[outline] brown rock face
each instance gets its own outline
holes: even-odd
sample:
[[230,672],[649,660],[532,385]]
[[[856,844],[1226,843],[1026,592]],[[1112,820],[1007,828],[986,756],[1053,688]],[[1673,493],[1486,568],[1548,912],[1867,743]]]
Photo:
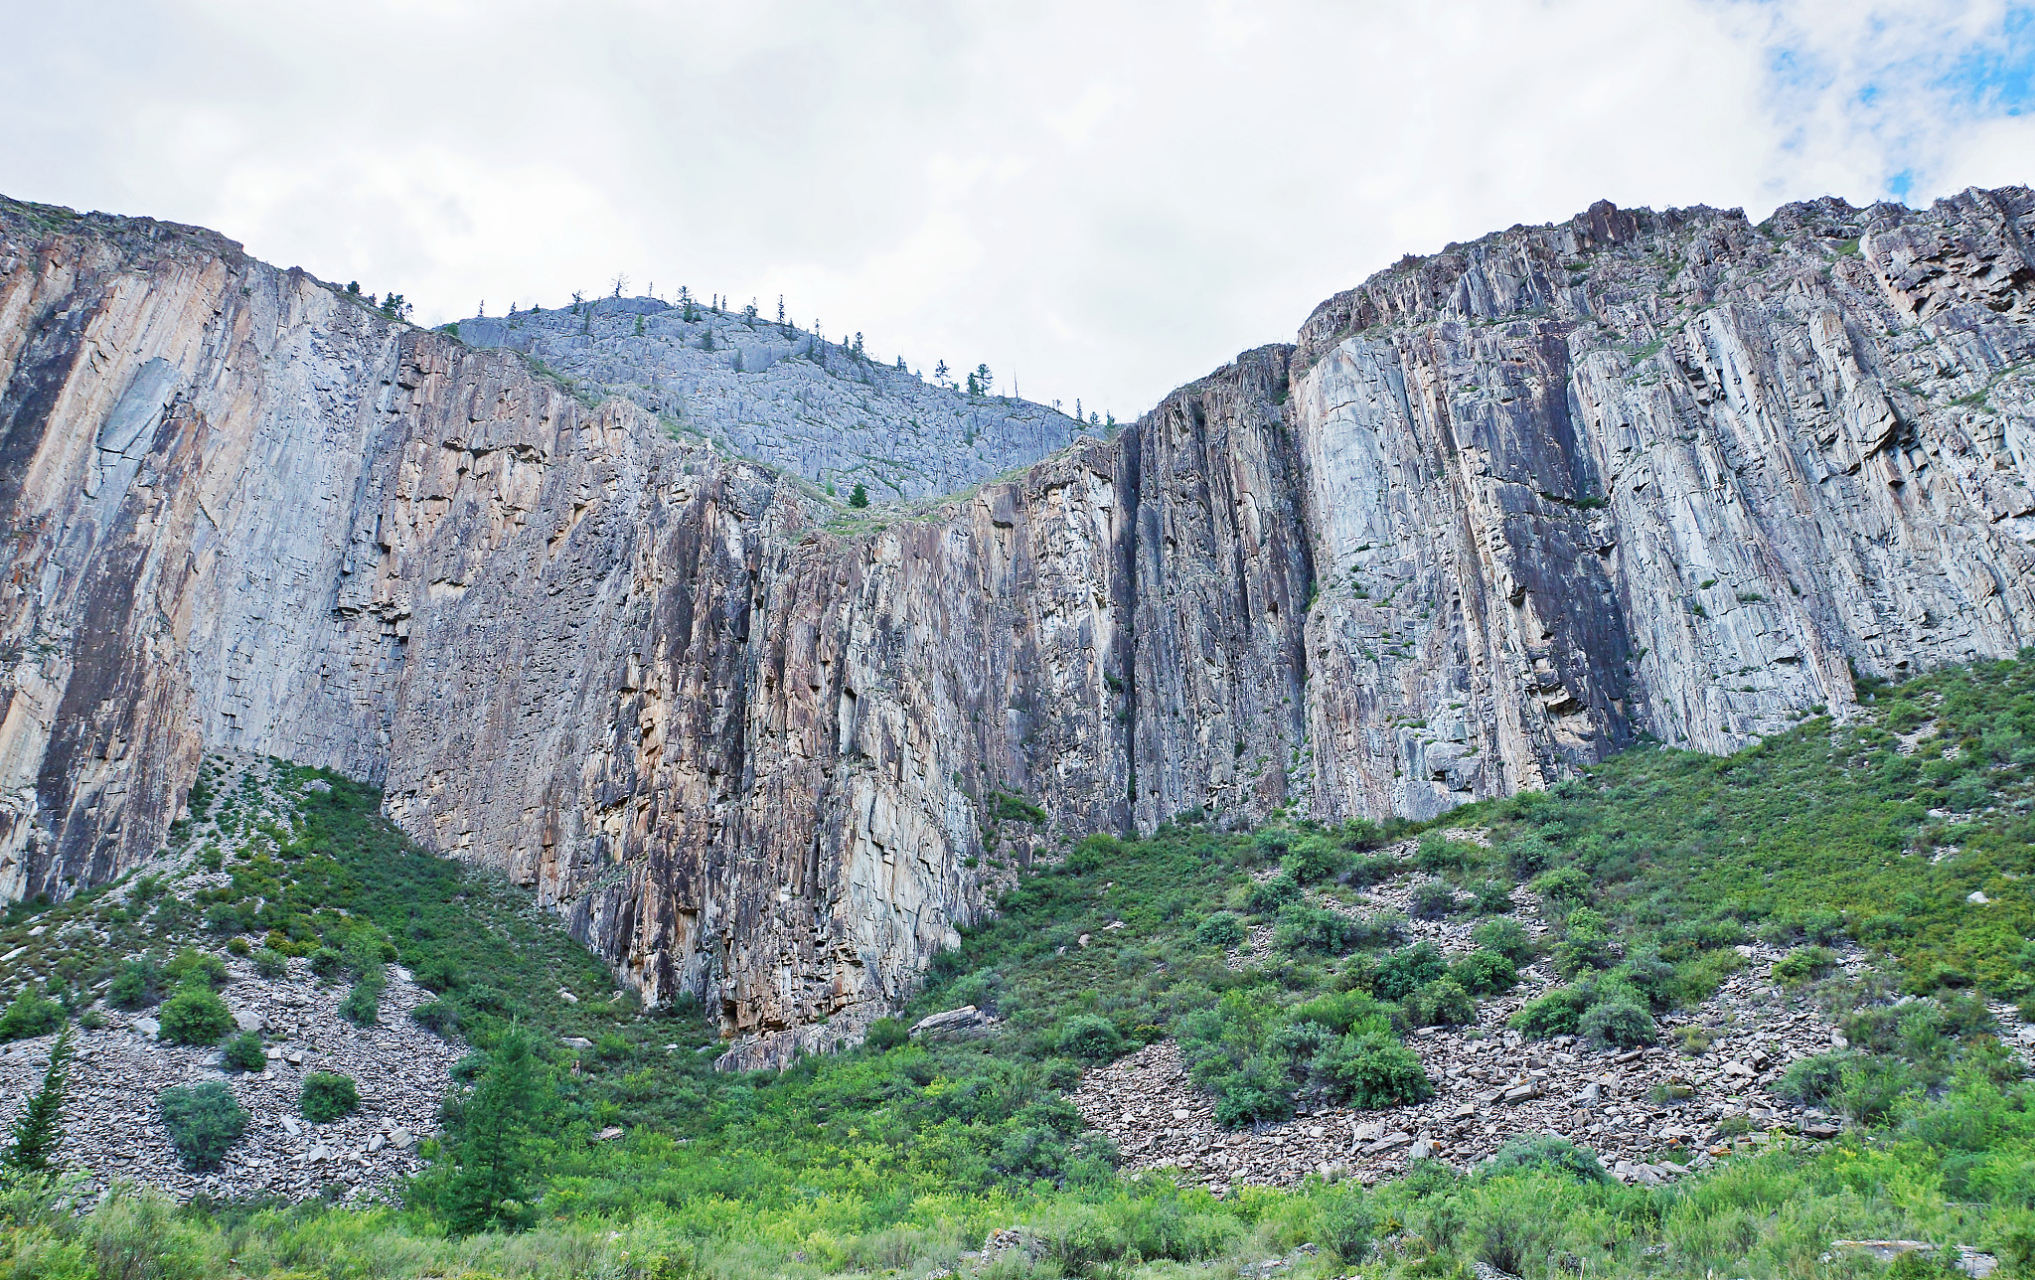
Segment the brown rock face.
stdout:
[[500,868],[569,916],[578,934],[653,998],[702,994],[753,1064],[850,1034],[899,998],[996,885],[1060,836],[1153,826],[1185,808],[1251,821],[1282,805],[1323,817],[1415,813],[1546,782],[1641,735],[1721,751],[1853,698],[1852,679],[2021,649],[2035,617],[2035,413],[2031,407],[2034,195],[1973,192],[1928,210],[1792,205],[1757,229],[1735,213],[1611,209],[1410,260],[1318,308],[1293,347],[1262,348],[1173,395],[1133,426],[925,513],[830,531],[834,508],[769,470],[674,439],[625,399],[587,409],[501,353],[394,322],[299,272],[268,268],[209,232],[0,204],[0,897],[65,893],[116,875],[158,845],[208,745],[283,756],[379,781],[391,816],[428,847]]

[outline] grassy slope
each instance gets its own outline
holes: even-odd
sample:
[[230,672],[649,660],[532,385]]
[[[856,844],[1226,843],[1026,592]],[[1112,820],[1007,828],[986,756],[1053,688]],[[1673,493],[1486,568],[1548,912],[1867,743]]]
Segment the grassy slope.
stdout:
[[[328,776],[331,792],[309,794],[283,899],[313,933],[336,935],[367,917],[417,972],[434,976],[481,1048],[511,1019],[545,1031],[559,1087],[539,1140],[548,1189],[534,1234],[439,1242],[429,1214],[290,1213],[173,1221],[156,1232],[193,1250],[193,1274],[222,1274],[229,1251],[245,1265],[416,1274],[459,1265],[560,1275],[602,1259],[617,1274],[651,1274],[655,1258],[727,1274],[812,1275],[841,1269],[926,1271],[1007,1221],[1028,1220],[1043,1243],[998,1271],[1055,1273],[1159,1259],[1215,1260],[1347,1237],[1365,1222],[1395,1245],[1377,1264],[1404,1274],[1452,1274],[1475,1256],[1536,1275],[1567,1254],[1618,1274],[1809,1269],[1833,1236],[1911,1235],[1997,1244],[2020,1238],[2035,1200],[2035,1120],[1979,1025],[1887,1039],[1885,1058],[1911,1092],[1872,1139],[1739,1161],[1676,1190],[1638,1191],[1539,1174],[1467,1180],[1432,1171],[1373,1192],[1243,1193],[1222,1204],[1151,1181],[1123,1184],[1061,1096],[1080,1059],[1180,1031],[1209,1037],[1216,1088],[1261,1065],[1289,1092],[1327,1087],[1302,1053],[1253,1064],[1261,1044],[1226,1051],[1208,1010],[1253,1005],[1260,1039],[1324,992],[1376,988],[1391,939],[1318,953],[1287,907],[1285,942],[1233,971],[1201,925],[1225,907],[1248,914],[1250,888],[1284,852],[1314,901],[1366,876],[1376,832],[1302,829],[1254,839],[1179,825],[1142,841],[1092,840],[1006,898],[1003,913],[945,958],[907,1016],[973,1002],[1001,1015],[1000,1034],[976,1044],[870,1048],[746,1079],[709,1071],[705,1023],[688,1010],[653,1015],[607,999],[609,978],[515,889],[415,851],[373,813],[374,794]],[[1843,729],[1820,720],[1726,761],[1659,749],[1632,751],[1547,794],[1491,802],[1449,817],[1493,832],[1490,851],[1428,839],[1426,861],[1465,891],[1491,877],[1550,886],[1557,936],[1607,935],[1610,978],[1578,965],[1579,985],[1622,983],[1634,957],[1657,954],[1673,978],[1652,982],[1656,1002],[1691,997],[1728,967],[1748,930],[1805,942],[1848,935],[1877,948],[1914,993],[1971,985],[2015,997],[2029,985],[2019,957],[2030,923],[2030,767],[2035,764],[2035,662],[1942,673],[1876,696],[1865,722]],[[82,1238],[24,1216],[8,1238],[13,1250],[82,1248]],[[131,1207],[100,1211],[86,1230],[136,1232]],[[1935,735],[1904,756],[1888,731],[1933,721]],[[1423,1014],[1418,995],[1382,1011],[1402,1024]],[[91,958],[75,958],[54,985],[91,978]],[[30,924],[16,911],[0,940],[10,950]],[[621,1142],[587,1141],[610,1122],[630,1131]],[[106,911],[87,901],[38,918]],[[586,1036],[597,1049],[568,1052],[562,1035]],[[1831,995],[1870,1006],[1872,992]]]

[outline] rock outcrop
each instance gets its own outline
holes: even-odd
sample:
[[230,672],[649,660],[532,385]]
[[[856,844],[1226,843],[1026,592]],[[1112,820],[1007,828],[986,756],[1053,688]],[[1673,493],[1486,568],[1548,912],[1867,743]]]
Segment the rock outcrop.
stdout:
[[270,268],[206,231],[15,204],[0,205],[0,658],[0,896],[61,895],[117,875],[158,846],[208,745],[332,766],[383,785],[388,813],[430,848],[499,867],[536,890],[650,999],[703,994],[751,1063],[848,1035],[903,996],[929,960],[1028,859],[1090,829],[1147,829],[1186,809],[1249,821],[1280,807],[1321,817],[1436,813],[1464,800],[1541,784],[1640,737],[1722,751],[1855,698],[1853,680],[2020,650],[2035,618],[2035,327],[2035,194],[1971,192],[1926,211],[1797,204],[1756,228],[1735,211],[1592,211],[1407,261],[1317,309],[1294,344],[1250,351],[1107,439],[1084,438],[1012,478],[944,502],[850,514],[798,479],[727,454],[694,416],[682,438],[627,396],[589,406],[520,357],[401,324],[300,271]]

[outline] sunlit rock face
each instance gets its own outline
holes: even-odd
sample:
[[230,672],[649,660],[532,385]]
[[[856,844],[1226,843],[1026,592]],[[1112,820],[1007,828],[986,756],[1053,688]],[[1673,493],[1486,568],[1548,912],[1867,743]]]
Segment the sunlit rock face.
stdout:
[[207,231],[0,204],[0,699],[0,895],[64,894],[117,875],[160,846],[208,746],[331,766],[383,786],[388,814],[421,843],[526,883],[649,998],[703,997],[750,1066],[833,1044],[890,1008],[1026,862],[1092,830],[1145,831],[1185,810],[1244,824],[1278,809],[1325,818],[1438,813],[1466,800],[1545,784],[1642,736],[1719,752],[1855,699],[1853,681],[2022,649],[2035,619],[2035,335],[2035,196],[2016,189],[1970,193],[1926,211],[1796,204],[1756,228],[1735,212],[1593,210],[1405,262],[1317,308],[1294,344],[1249,351],[1107,439],[1084,438],[1007,479],[944,502],[845,518],[814,486],[671,427],[669,408],[617,395],[592,408],[520,355],[407,326],[299,272],[275,270]]

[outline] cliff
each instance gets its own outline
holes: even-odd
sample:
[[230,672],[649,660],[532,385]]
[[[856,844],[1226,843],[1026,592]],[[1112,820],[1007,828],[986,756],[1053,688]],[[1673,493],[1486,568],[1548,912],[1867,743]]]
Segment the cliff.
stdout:
[[114,876],[159,845],[208,746],[327,764],[382,785],[389,814],[428,847],[501,869],[568,916],[576,933],[653,999],[702,994],[750,1064],[859,1031],[1032,856],[1094,829],[1150,828],[1174,814],[1419,815],[1551,780],[1643,735],[1711,751],[1733,748],[1821,706],[1843,715],[1855,678],[2016,651],[2031,640],[2035,194],[1973,191],[1929,210],[1791,205],[1757,228],[1734,211],[1592,211],[1408,261],[1319,307],[1292,345],[1250,351],[1106,440],[1083,438],[1011,479],[938,503],[849,514],[799,481],[666,425],[625,396],[590,407],[520,357],[395,322],[299,271],[270,268],[207,231],[9,203],[0,207],[0,509],[8,537],[0,628],[0,896],[63,895]]

